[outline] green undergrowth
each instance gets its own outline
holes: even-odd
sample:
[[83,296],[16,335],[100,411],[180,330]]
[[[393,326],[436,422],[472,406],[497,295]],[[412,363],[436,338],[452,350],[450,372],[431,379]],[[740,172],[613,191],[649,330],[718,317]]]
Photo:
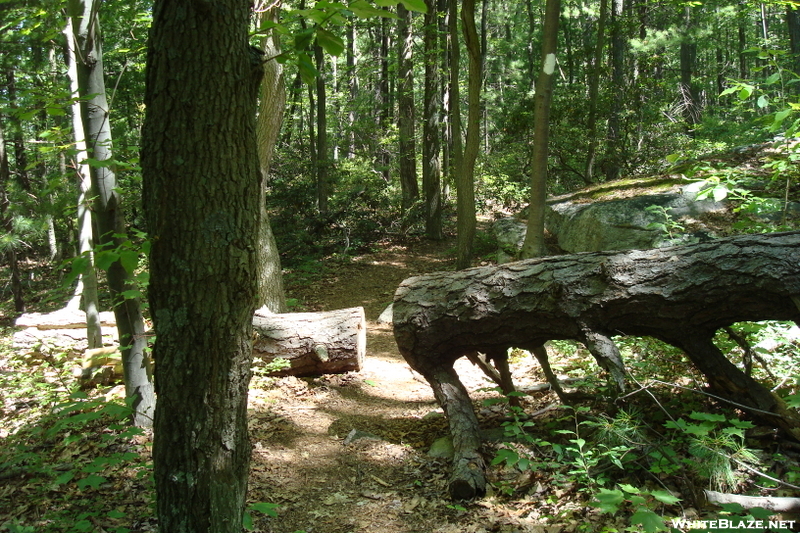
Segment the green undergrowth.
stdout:
[[[795,447],[773,428],[760,426],[735,408],[706,393],[702,376],[694,375],[679,351],[651,338],[617,339],[628,364],[631,389],[623,396],[612,398],[586,350],[566,341],[550,346],[555,371],[562,376],[579,375],[590,376],[572,385],[591,399],[542,410],[538,416],[530,417],[532,398],[518,392],[523,407],[508,405],[508,419],[503,424],[507,442],[494,449],[491,484],[494,497],[509,501],[537,503],[536,519],[552,524],[575,523],[575,531],[621,532],[626,531],[722,531],[710,521],[724,519],[733,530],[764,520],[764,531],[790,531],[788,522],[778,523],[781,517],[759,509],[744,509],[733,504],[722,508],[706,504],[704,490],[761,496],[797,496],[800,492],[800,463],[791,451]],[[800,377],[790,354],[797,354],[798,344],[787,323],[739,324],[732,329],[739,342],[723,331],[716,341],[734,363],[744,368],[742,338],[757,356],[751,373],[786,399],[789,405],[797,406]],[[491,404],[510,400],[501,396],[487,400]],[[564,499],[572,500],[572,505],[564,505]]]

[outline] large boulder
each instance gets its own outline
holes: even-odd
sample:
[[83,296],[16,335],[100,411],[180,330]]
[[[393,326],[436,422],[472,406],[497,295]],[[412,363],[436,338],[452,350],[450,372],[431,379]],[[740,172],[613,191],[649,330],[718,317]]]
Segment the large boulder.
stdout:
[[[614,250],[645,249],[714,238],[713,224],[707,222],[729,216],[726,201],[696,200],[697,192],[702,189],[702,183],[660,179],[643,182],[618,183],[615,187],[605,183],[605,188],[585,191],[552,198],[547,203],[546,226],[549,244],[554,245],[562,252],[571,253]],[[502,263],[517,258],[525,235],[526,226],[524,213],[519,217],[506,218],[497,221],[493,227],[498,240],[498,262]]]
[[[695,200],[696,191],[682,187],[682,190],[585,203],[568,200],[552,202],[548,207],[546,222],[547,229],[556,237],[559,248],[568,253],[655,248],[685,242],[698,234],[704,235],[713,233],[701,222],[708,217],[724,215],[727,211],[726,203],[709,200]],[[685,232],[686,227],[691,227],[691,235]]]

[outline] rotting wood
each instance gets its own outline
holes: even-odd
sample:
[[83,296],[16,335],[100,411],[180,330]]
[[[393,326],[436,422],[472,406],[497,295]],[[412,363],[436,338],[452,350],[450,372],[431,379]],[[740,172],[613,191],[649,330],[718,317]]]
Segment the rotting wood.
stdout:
[[452,366],[456,358],[476,352],[497,354],[513,347],[535,351],[548,340],[569,339],[583,341],[602,367],[610,371],[617,387],[624,387],[624,366],[611,337],[619,335],[651,336],[683,349],[694,365],[704,373],[713,392],[767,423],[779,427],[800,440],[800,417],[773,393],[730,363],[712,342],[716,330],[740,321],[800,319],[800,231],[779,234],[738,236],[706,243],[649,250],[587,253],[527,260],[501,265],[432,274],[405,279],[396,292],[393,307],[394,334],[401,354],[431,385],[448,416],[454,442],[458,442],[450,490],[453,497],[464,498],[483,494],[485,481],[472,467],[465,473],[461,463],[479,467],[476,422],[466,414],[473,409]]

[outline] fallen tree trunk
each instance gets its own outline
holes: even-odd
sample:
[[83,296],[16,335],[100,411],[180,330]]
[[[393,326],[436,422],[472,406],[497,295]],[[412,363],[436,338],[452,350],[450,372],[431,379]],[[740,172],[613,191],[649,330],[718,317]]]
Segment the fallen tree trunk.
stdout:
[[752,509],[757,507],[775,512],[786,513],[796,513],[800,512],[800,498],[790,497],[766,497],[739,495],[716,492],[716,491],[705,490],[704,493],[708,502],[709,503],[721,506],[725,504],[736,503],[740,504],[745,509]]
[[[287,367],[269,374],[276,376],[294,375],[305,376],[359,371],[363,366],[366,349],[366,322],[363,308],[359,307],[324,312],[276,314],[257,312],[253,319],[254,337],[253,355],[256,363],[268,364],[279,358],[287,362]],[[41,336],[59,337],[68,334],[70,343],[78,342],[73,332],[79,331],[78,337],[86,339],[85,313],[60,312],[43,315],[35,313],[21,316],[15,324],[19,327],[26,327],[19,342],[20,347],[34,348],[34,341],[41,342]],[[102,313],[104,326],[115,326],[113,313]],[[102,365],[91,365],[90,371],[96,370]],[[23,339],[32,339],[23,344]]]
[[254,335],[253,352],[256,362],[270,363],[279,358],[287,361],[289,367],[271,372],[271,375],[281,376],[286,375],[305,376],[358,371],[362,368],[366,349],[366,324],[363,307],[315,313],[256,314],[253,319]]
[[[601,366],[610,372],[619,388],[624,387],[624,367],[612,335],[652,336],[680,348],[705,375],[713,392],[800,439],[800,418],[780,398],[729,362],[711,340],[717,330],[736,322],[773,319],[798,321],[800,314],[800,232],[734,237],[709,243],[619,253],[602,252],[534,259],[501,265],[425,275],[404,280],[396,292],[393,305],[394,333],[399,350],[411,366],[428,380],[447,414],[453,436],[477,431],[477,422],[459,380],[451,374],[455,359],[478,351],[494,359],[505,357],[508,347],[537,350],[548,340],[573,339],[583,342]],[[457,467],[450,484],[452,496],[462,498],[483,494],[483,479],[460,475]],[[456,464],[476,455],[475,438],[464,439],[461,451],[456,444]]]

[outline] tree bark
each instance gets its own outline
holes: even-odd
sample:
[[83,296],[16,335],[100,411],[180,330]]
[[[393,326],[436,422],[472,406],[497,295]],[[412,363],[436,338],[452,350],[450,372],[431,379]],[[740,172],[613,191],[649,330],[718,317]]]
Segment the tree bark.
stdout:
[[[10,211],[11,202],[8,196],[8,185],[11,179],[11,175],[5,141],[3,128],[0,123],[0,222],[4,231],[10,235],[14,232],[13,217]],[[15,243],[11,242],[4,251],[7,256],[11,272],[11,287],[14,303],[15,312],[22,313],[26,312],[18,261],[15,247]]]
[[360,371],[363,365],[366,348],[366,325],[363,307],[354,308],[318,313],[262,314],[257,312],[253,319],[253,324],[255,333],[253,351],[256,359],[268,364],[279,358],[285,360],[292,366],[270,373],[279,377],[285,375],[306,376]]
[[594,171],[597,143],[596,133],[597,129],[597,110],[599,95],[600,78],[604,47],[607,4],[607,0],[601,0],[599,7],[600,12],[597,27],[596,45],[589,75],[589,84],[588,99],[589,111],[587,121],[587,136],[589,141],[584,176],[584,181],[588,186],[595,181]]
[[[475,0],[463,0],[461,14],[465,44],[469,59],[468,76],[468,115],[465,147],[460,167],[456,167],[457,205],[457,252],[456,269],[462,269],[471,266],[477,221],[476,215],[474,181],[475,165],[480,146],[481,92],[483,73],[483,65],[480,43],[475,21]],[[459,130],[453,135],[461,135]],[[457,40],[452,45],[458,46]]]
[[[786,17],[787,31],[789,35],[790,49],[791,56],[790,62],[791,68],[795,75],[800,76],[800,13],[798,13],[798,5],[787,4],[786,9]],[[800,91],[796,90],[794,92],[796,95]]]
[[159,400],[156,408],[153,452],[159,529],[171,533],[241,533],[251,449],[247,431],[246,406],[252,356],[252,319],[258,296],[258,240],[261,181],[256,140],[256,108],[263,58],[248,46],[248,31],[251,12],[249,3],[236,0],[156,0],[148,49],[145,100],[147,111],[142,132],[143,205],[153,243],[150,258],[151,279],[149,295],[157,338],[154,353]]
[[87,162],[88,156],[83,122],[81,117],[80,92],[77,63],[78,53],[75,43],[72,17],[67,17],[67,23],[64,31],[67,43],[68,74],[71,94],[74,100],[71,106],[73,131],[75,142],[75,153],[73,166],[78,184],[77,218],[78,232],[78,252],[86,262],[85,270],[81,274],[73,298],[67,303],[66,308],[83,309],[86,317],[87,339],[88,349],[102,348],[102,330],[99,314],[98,282],[94,261],[94,241],[91,211],[89,202],[93,195],[90,168]]
[[[800,232],[778,234],[727,238],[710,243],[651,250],[637,250],[623,253],[603,252],[554,257],[415,277],[404,281],[396,292],[393,307],[394,334],[402,356],[436,388],[435,382],[451,371],[455,359],[471,353],[501,354],[510,347],[533,350],[553,339],[574,339],[583,342],[602,366],[611,372],[618,385],[625,371],[611,336],[618,335],[652,336],[683,349],[693,364],[705,374],[714,393],[800,440],[800,419],[779,397],[732,365],[712,342],[715,331],[738,321],[779,320],[800,321]],[[455,431],[472,431],[472,424],[456,411],[467,409],[467,402],[461,397],[443,403]],[[453,478],[452,483],[477,485],[469,480]],[[476,450],[465,449],[466,457]]]
[[552,98],[553,82],[556,66],[556,55],[558,39],[558,27],[560,15],[560,0],[547,0],[545,11],[544,32],[542,47],[542,66],[536,86],[534,118],[534,134],[531,164],[531,196],[526,237],[520,254],[524,258],[538,257],[545,255],[544,233],[545,207],[547,184],[549,129],[549,115]]
[[[287,312],[286,301],[282,277],[282,271],[279,253],[266,208],[266,195],[272,156],[283,119],[286,98],[282,65],[276,59],[264,62],[264,77],[261,84],[261,93],[257,126],[259,160],[263,181],[260,200],[261,222],[259,230],[259,297],[258,306],[267,308],[274,313]],[[262,40],[262,49],[266,59],[276,57],[280,52],[280,42],[273,28]],[[280,7],[280,3],[275,3],[260,15],[263,21],[278,22]]]
[[401,2],[397,7],[399,20],[398,25],[397,51],[398,55],[398,82],[397,86],[398,100],[399,173],[402,195],[402,211],[404,215],[419,198],[419,188],[417,180],[416,159],[414,92],[413,63],[412,59],[413,47],[413,35],[411,30],[412,14]]
[[318,73],[315,81],[316,91],[316,119],[317,127],[316,131],[317,179],[317,204],[320,215],[327,215],[329,208],[329,200],[331,193],[331,185],[329,175],[329,166],[327,132],[327,108],[325,66],[325,60],[323,50],[319,44],[315,42],[313,49],[316,66]]
[[422,180],[425,199],[425,232],[427,237],[436,240],[443,240],[442,202],[440,151],[441,96],[440,85],[440,72],[438,59],[439,45],[437,16],[438,18],[437,0],[426,0],[428,10],[425,16],[424,45],[425,70],[423,144]]
[[[94,197],[93,212],[98,232],[98,243],[107,250],[124,253],[122,246],[127,239],[121,200],[112,163],[112,140],[104,78],[102,46],[99,19],[100,0],[69,0],[69,12],[72,20],[75,49],[80,57],[77,65],[82,117],[88,157],[101,164],[89,166]],[[107,278],[118,329],[125,374],[126,396],[133,408],[133,424],[147,428],[152,425],[155,399],[150,360],[146,351],[147,339],[144,334],[144,322],[139,299],[125,294],[134,289],[133,272],[128,272],[119,259],[108,267]]]

